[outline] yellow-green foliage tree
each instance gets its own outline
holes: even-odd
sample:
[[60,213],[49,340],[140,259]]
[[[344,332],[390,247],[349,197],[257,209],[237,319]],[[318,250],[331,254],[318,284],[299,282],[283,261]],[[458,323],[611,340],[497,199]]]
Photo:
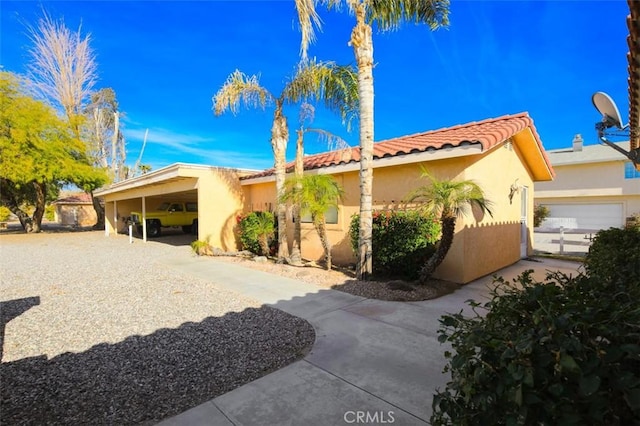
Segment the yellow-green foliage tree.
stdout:
[[[17,216],[26,232],[39,232],[47,201],[57,196],[59,189],[65,184],[74,184],[83,189],[99,187],[106,182],[107,178],[105,171],[92,166],[86,154],[87,150],[83,142],[76,137],[69,123],[58,117],[52,108],[26,94],[20,84],[17,76],[8,72],[0,72],[0,203],[8,208]],[[35,207],[31,216],[24,209],[24,205],[31,205]]]

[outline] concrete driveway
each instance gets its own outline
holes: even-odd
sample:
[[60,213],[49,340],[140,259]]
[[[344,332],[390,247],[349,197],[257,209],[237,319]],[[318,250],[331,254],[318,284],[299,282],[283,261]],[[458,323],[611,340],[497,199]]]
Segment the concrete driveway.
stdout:
[[[431,402],[436,389],[445,385],[448,379],[442,372],[445,362],[443,354],[445,348],[437,341],[438,320],[445,312],[457,312],[466,307],[465,300],[484,301],[493,277],[485,277],[467,285],[452,294],[433,300],[418,302],[392,302],[366,299],[332,290],[321,290],[313,285],[225,263],[219,263],[209,258],[180,258],[172,261],[175,268],[212,281],[309,321],[316,329],[316,341],[310,353],[301,360],[165,421],[160,425],[333,425],[367,423],[409,425],[428,424],[431,413]],[[540,262],[521,261],[496,273],[509,280],[525,270],[534,269],[536,278],[543,279],[548,271],[560,271],[576,275],[579,264],[546,259]]]

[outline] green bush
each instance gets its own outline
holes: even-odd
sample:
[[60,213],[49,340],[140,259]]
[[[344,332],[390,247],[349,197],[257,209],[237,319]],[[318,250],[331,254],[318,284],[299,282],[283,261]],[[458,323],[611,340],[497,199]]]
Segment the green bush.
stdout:
[[497,279],[499,286],[491,293],[492,299],[483,305],[469,301],[476,315],[465,318],[461,313],[446,315],[440,320],[439,341],[451,344],[454,352],[445,352],[448,362],[444,370],[451,373],[451,380],[443,391],[438,391],[433,400],[432,425],[626,425],[640,423],[640,283],[637,279],[613,280],[595,275],[566,276],[558,273],[548,275],[545,282],[535,282],[528,271],[510,283]]
[[[276,230],[275,225],[275,219],[273,213],[269,212],[250,212],[238,218],[239,232],[239,236],[242,248],[256,254],[269,255],[271,250],[268,247]],[[267,248],[264,248],[267,243]]]
[[640,283],[640,229],[634,228],[621,229],[613,228],[600,231],[596,234],[585,258],[584,265],[586,270],[589,275],[596,275],[604,278],[608,280],[634,280]]
[[50,204],[45,207],[44,218],[49,221],[54,221],[55,219],[55,206]]
[[8,221],[11,215],[11,211],[6,207],[4,206],[0,206],[0,222],[4,222]]
[[[373,274],[381,276],[390,276],[411,279],[416,279],[420,268],[424,263],[435,251],[435,243],[438,239],[441,231],[440,224],[433,217],[429,217],[414,211],[373,211],[373,218],[372,240],[373,248]],[[353,250],[357,253],[359,229],[359,215],[353,215],[351,221],[349,233]]]
[[545,205],[536,204],[534,207],[534,227],[539,227],[546,218],[550,216],[550,211],[548,207],[544,206]]

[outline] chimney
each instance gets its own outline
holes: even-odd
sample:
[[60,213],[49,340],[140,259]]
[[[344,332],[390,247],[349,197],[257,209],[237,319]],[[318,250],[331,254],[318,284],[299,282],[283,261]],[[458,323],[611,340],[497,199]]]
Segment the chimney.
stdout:
[[582,151],[583,145],[583,140],[581,134],[576,134],[572,142],[573,142],[573,151],[575,152]]

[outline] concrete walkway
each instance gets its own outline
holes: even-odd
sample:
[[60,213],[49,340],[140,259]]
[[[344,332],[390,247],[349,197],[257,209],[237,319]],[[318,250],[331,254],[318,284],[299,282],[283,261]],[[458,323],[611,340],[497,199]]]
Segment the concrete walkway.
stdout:
[[[314,285],[206,258],[183,258],[170,260],[171,265],[180,270],[211,281],[309,321],[316,330],[316,341],[310,353],[303,359],[190,410],[161,422],[161,426],[190,425],[333,425],[361,423],[393,423],[399,425],[427,425],[431,414],[431,402],[436,389],[445,385],[449,378],[441,372],[446,362],[443,355],[445,349],[437,340],[438,319],[446,312],[457,312],[466,307],[465,300],[484,301],[493,277],[485,277],[467,285],[452,294],[434,300],[418,302],[391,302],[367,299],[332,290],[320,289]],[[547,271],[559,270],[576,275],[578,264],[547,259],[542,262],[521,261],[496,273],[510,280],[526,269],[534,269],[536,278],[543,279]]]

